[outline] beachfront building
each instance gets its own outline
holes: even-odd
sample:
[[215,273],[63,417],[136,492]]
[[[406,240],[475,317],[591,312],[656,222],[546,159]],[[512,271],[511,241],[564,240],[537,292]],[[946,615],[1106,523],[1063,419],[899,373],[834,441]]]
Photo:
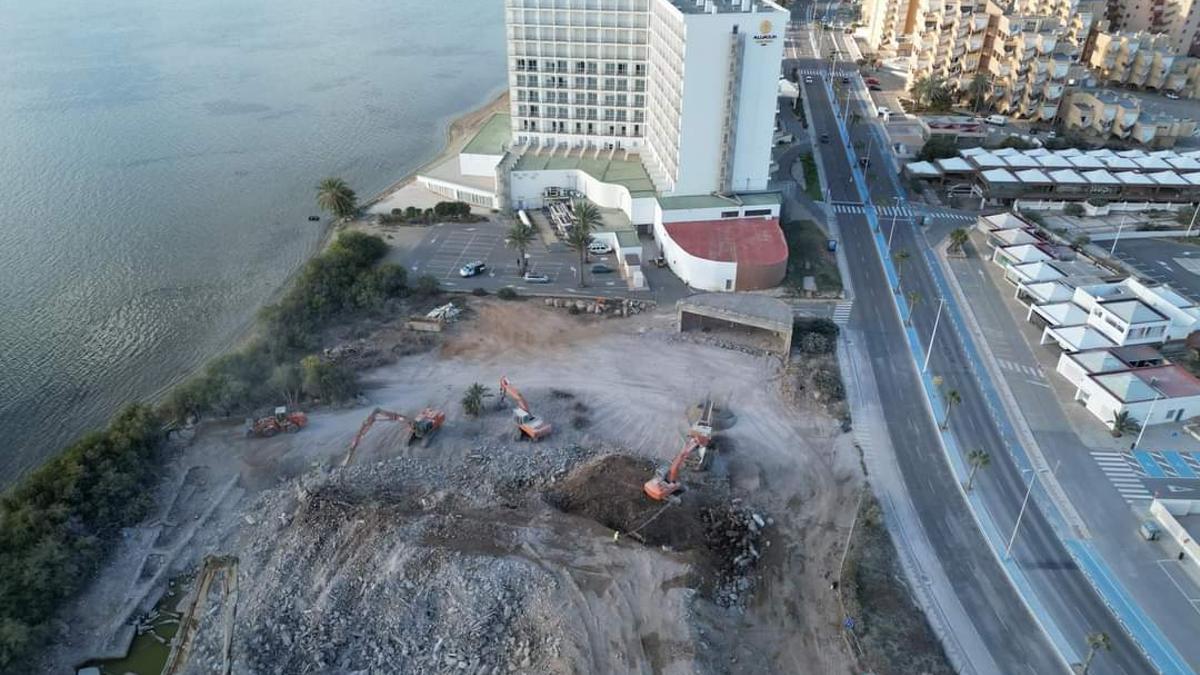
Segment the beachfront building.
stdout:
[[690,286],[705,290],[743,290],[778,285],[785,273],[787,249],[779,224],[780,195],[767,191],[787,11],[766,0],[506,0],[510,113],[494,117],[441,176],[422,176],[422,184],[446,194],[465,188],[494,207],[535,216],[555,201],[583,196],[603,209],[605,223],[599,236],[615,246],[622,271],[632,282],[644,257],[637,232],[653,235],[656,255]]

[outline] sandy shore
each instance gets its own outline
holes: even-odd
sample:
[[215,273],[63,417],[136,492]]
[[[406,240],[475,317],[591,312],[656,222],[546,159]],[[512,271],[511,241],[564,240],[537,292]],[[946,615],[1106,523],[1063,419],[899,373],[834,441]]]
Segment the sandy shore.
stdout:
[[366,210],[371,206],[384,200],[415,180],[416,176],[458,154],[495,112],[506,112],[509,108],[509,95],[507,89],[495,98],[483,106],[455,119],[447,128],[445,144],[441,152],[424,164],[409,173],[361,205],[361,209]]

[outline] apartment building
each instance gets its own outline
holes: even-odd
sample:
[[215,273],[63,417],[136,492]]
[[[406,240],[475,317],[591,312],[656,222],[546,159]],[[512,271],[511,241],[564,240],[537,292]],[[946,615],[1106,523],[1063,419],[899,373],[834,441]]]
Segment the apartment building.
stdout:
[[1200,96],[1200,58],[1178,55],[1171,35],[1140,32],[1133,33],[1121,32],[1110,33],[1098,32],[1093,39],[1091,51],[1087,59],[1087,64],[1096,78],[1106,85],[1134,86],[1163,92],[1170,91],[1189,98]]
[[1107,90],[1077,90],[1071,92],[1060,116],[1063,127],[1101,138],[1115,138],[1135,141],[1151,147],[1162,148],[1172,148],[1179,138],[1188,136],[1195,132],[1197,125],[1196,120],[1147,113],[1143,111],[1140,100],[1136,97]]
[[988,79],[987,100],[997,112],[1047,121],[1055,118],[1073,64],[1078,62],[1091,27],[1099,19],[1103,6],[1100,0],[1021,0],[1004,6],[991,0],[875,0],[864,5],[868,44],[875,50],[910,57],[910,82],[922,77],[936,77],[966,92],[975,75],[984,74]]
[[1127,32],[1141,32],[1166,35],[1171,54],[1200,56],[1200,3],[1196,0],[1115,0],[1109,14],[1111,29]]

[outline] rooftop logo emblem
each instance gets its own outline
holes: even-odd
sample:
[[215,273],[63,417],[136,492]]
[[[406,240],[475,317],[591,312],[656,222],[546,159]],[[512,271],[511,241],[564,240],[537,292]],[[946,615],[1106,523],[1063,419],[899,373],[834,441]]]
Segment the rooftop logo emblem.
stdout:
[[759,24],[759,33],[753,36],[753,40],[760,45],[766,45],[776,40],[778,36],[773,30],[773,23],[769,20],[764,20]]

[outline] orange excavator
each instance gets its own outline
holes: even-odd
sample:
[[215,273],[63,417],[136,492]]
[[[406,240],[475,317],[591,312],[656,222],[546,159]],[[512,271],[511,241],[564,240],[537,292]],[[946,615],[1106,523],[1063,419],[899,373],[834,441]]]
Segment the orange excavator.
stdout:
[[410,445],[419,440],[424,444],[428,443],[429,438],[442,426],[445,420],[444,412],[430,408],[425,408],[415,419],[411,419],[404,415],[377,407],[369,414],[352,440],[347,454],[342,466],[347,466],[352,463],[356,450],[364,437],[378,419],[383,419],[389,421],[399,422],[406,425],[409,431],[408,444]]
[[285,406],[277,406],[273,415],[255,419],[247,419],[246,430],[246,437],[267,438],[272,437],[281,432],[288,433],[295,433],[306,427],[308,423],[308,419],[305,413],[299,411],[289,412]]
[[698,440],[690,434],[684,448],[676,455],[665,475],[661,471],[644,484],[643,489],[646,495],[657,501],[664,501],[681,490],[682,486],[678,479],[678,474],[691,453],[701,446]]
[[516,440],[527,438],[532,441],[537,441],[549,435],[553,428],[551,424],[533,414],[530,410],[527,402],[521,394],[510,382],[507,377],[502,376],[500,380],[500,397],[497,406],[503,406],[506,397],[511,397],[516,406],[513,410],[514,419],[517,426]]

